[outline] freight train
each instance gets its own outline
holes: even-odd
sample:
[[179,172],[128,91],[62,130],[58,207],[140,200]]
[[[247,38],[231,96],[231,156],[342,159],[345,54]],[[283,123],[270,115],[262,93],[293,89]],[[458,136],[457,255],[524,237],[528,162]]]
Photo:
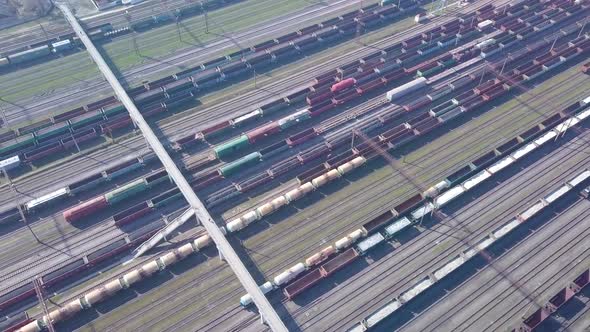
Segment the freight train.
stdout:
[[[327,265],[324,269],[319,271],[320,275],[328,275],[333,272],[340,267],[346,265],[362,252],[361,248],[351,248],[352,250],[349,249],[344,252],[347,254],[342,254],[342,257],[338,256],[340,258],[331,265]],[[344,247],[348,243],[352,244],[355,240],[362,237],[367,236],[369,232],[365,229],[363,230],[358,230],[352,233],[345,238],[338,241],[338,245]],[[332,178],[336,178],[339,176],[334,173],[331,178],[327,173],[321,176],[316,179],[313,179],[311,186],[314,187],[313,181],[315,180],[315,185],[320,186],[326,183]],[[479,93],[485,95],[483,88],[492,88],[491,92],[498,88],[494,88],[493,85],[501,82],[496,82],[491,85],[486,82],[488,84],[481,88],[483,89],[478,89]],[[279,279],[275,280],[285,284],[285,280],[290,278],[290,274],[283,274]],[[293,268],[293,270],[289,273],[293,274],[301,270],[299,265]],[[271,208],[267,207],[263,210],[260,210],[259,213],[266,213]],[[569,122],[565,127],[567,128],[560,127],[560,130],[564,130],[568,128]],[[513,143],[509,142],[511,144],[507,149],[511,148],[515,145]],[[321,258],[323,256],[321,254],[317,257]],[[578,46],[574,44],[575,48],[578,49]],[[428,119],[420,119],[420,121],[426,120]],[[259,215],[255,212],[254,212],[257,217]],[[582,48],[582,51],[585,51],[585,48]],[[310,260],[310,262],[314,262],[315,260]],[[339,173],[337,169],[335,173]],[[280,202],[276,202],[276,204],[280,204]],[[515,75],[521,75],[519,74],[515,73]],[[406,127],[407,130],[411,128]],[[503,85],[501,89],[504,89]],[[584,42],[583,40],[579,42]],[[542,60],[547,60],[543,58]],[[316,258],[316,260],[321,260]],[[415,217],[414,215],[411,216]]]
[[[162,220],[162,222],[150,224],[136,231],[130,233],[124,237],[113,241],[87,254],[74,258],[59,266],[55,266],[41,276],[42,288],[48,288],[68,278],[74,277],[83,271],[95,266],[104,261],[142,243],[149,238],[165,225]],[[9,308],[25,300],[35,296],[35,290],[32,282],[28,282],[22,283],[8,293],[0,295],[0,311]]]
[[[528,71],[523,73],[514,71],[506,81],[496,79],[487,81],[474,88],[463,93],[448,101],[430,109],[430,111],[422,114],[400,125],[386,131],[375,139],[374,144],[389,148],[397,147],[431,131],[442,123],[450,121],[461,114],[476,109],[484,103],[499,97],[507,92],[515,82],[529,80],[536,77]],[[211,207],[267,182],[300,164],[304,164],[331,150],[336,148],[338,144],[327,142],[310,150],[303,151],[294,158],[294,163],[280,163],[264,172],[238,184],[226,188],[207,200],[207,205]],[[319,134],[315,128],[310,128],[294,135],[281,142],[276,143],[258,152],[253,152],[221,167],[217,171],[206,174],[201,178],[208,184],[221,180],[241,171],[262,160],[264,156],[276,153],[305,141]],[[253,131],[255,136],[244,135],[214,149],[216,157],[222,157],[230,154],[244,146],[255,143],[259,138],[280,130],[280,120]],[[459,78],[448,86],[431,92],[416,104],[403,106],[407,110],[411,110],[426,106],[433,100],[440,98],[453,91],[455,87],[460,88],[477,78],[473,76]],[[370,156],[375,153],[367,143],[361,143],[342,158],[353,158],[358,155]],[[318,166],[305,172],[298,177],[301,183],[310,179],[323,172],[323,167]],[[552,55],[561,62],[569,60],[559,55],[567,53],[569,49],[575,50],[574,54],[581,54],[582,50],[577,45],[573,44]],[[154,205],[149,201],[131,209],[128,214],[140,211],[146,212]],[[424,84],[424,78],[419,78],[409,84],[407,89],[413,91],[416,84]],[[290,121],[295,121],[300,118],[301,114],[308,114],[304,112],[297,112],[297,116],[287,117]],[[404,89],[391,91],[385,95],[403,94]],[[377,126],[385,124],[387,119],[380,119],[376,122]],[[543,68],[540,62],[537,65],[543,73],[551,68]],[[201,183],[197,178],[193,184],[197,185]],[[587,44],[585,38],[578,43]],[[97,204],[104,204],[102,199]],[[241,224],[247,225],[248,221]],[[177,191],[174,196],[179,195]]]
[[[430,131],[441,123],[449,121],[460,114],[476,108],[484,102],[496,98],[506,92],[514,81],[531,79],[543,72],[555,67],[555,63],[551,66],[547,66],[541,61],[553,61],[557,59],[559,63],[563,62],[584,51],[583,47],[587,47],[588,42],[586,38],[581,38],[575,43],[562,48],[557,52],[552,52],[547,56],[543,55],[532,61],[534,68],[541,68],[531,75],[531,71],[515,71],[508,82],[496,81],[486,81],[479,86],[458,96],[403,124],[387,131],[379,136],[378,144],[393,141],[398,142],[390,146],[402,144],[410,140],[417,135],[421,135]],[[261,160],[264,155],[277,152],[318,135],[315,129],[311,128],[290,137],[284,142],[275,144],[258,152],[252,153],[219,168],[217,172],[206,174],[202,179],[208,184],[229,176]],[[255,130],[255,135],[250,136],[244,135],[236,140],[216,148],[215,153],[218,158],[231,153],[243,145],[247,145],[268,134],[281,129],[279,122],[288,127],[290,123],[305,119],[309,114],[307,109],[277,122],[276,124],[263,126],[263,130]],[[218,198],[212,198],[208,200],[211,205],[248,190],[282,173],[269,168],[269,171],[256,177],[250,181],[241,183],[234,188],[228,188],[227,193],[220,194]],[[471,80],[467,76],[455,81],[449,86],[430,93],[416,104],[403,106],[408,110],[426,105],[433,100],[441,97],[453,90],[454,86],[461,87]],[[124,213],[123,219],[129,215],[141,215],[153,207],[153,203],[147,202]],[[297,158],[301,164],[314,158],[318,153],[312,153],[308,155],[303,151]],[[144,180],[138,180],[137,187],[133,184],[131,192],[136,192],[137,188],[147,188]],[[243,119],[261,116],[262,112],[256,111]],[[325,151],[330,151],[333,147],[328,144]],[[179,193],[170,193],[171,197],[178,197]],[[98,199],[96,204],[104,204],[104,200]],[[418,78],[416,82],[425,82],[424,78]],[[85,211],[85,204],[80,208]],[[567,53],[569,57],[562,57]],[[95,207],[91,203],[90,208]]]
[[[327,31],[335,31],[336,35],[330,35],[330,40],[351,36],[349,32],[356,31],[354,26],[349,26],[347,22],[353,21],[355,17],[361,17],[363,13],[372,13],[379,22],[386,22],[415,7],[415,1],[402,1],[402,8],[395,5],[380,8],[376,8],[372,5],[358,11],[301,30],[297,33],[256,45],[247,50],[242,50],[221,58],[212,60],[197,67],[188,69],[173,75],[133,89],[129,92],[136,102],[141,105],[152,103],[159,98],[165,98],[170,99],[169,103],[175,103],[174,98],[182,99],[183,94],[191,94],[218,84],[223,81],[239,76],[260,66],[266,66],[279,57],[289,57],[319,45],[328,41],[323,33]],[[72,110],[49,119],[44,120],[13,132],[9,132],[0,136],[0,142],[4,142],[21,135],[43,129],[43,135],[59,135],[60,131],[67,130],[57,123],[86,111],[93,111],[98,107],[105,107],[114,104],[113,108],[120,106],[113,96],[86,106]],[[11,157],[16,154],[22,154],[23,150],[32,149],[37,143],[32,136],[17,137],[17,143],[0,149],[0,160]],[[130,124],[131,120],[127,114],[117,114],[113,111],[112,127],[107,122],[106,129],[116,128]],[[54,142],[52,146],[46,148],[60,150],[63,146]],[[55,128],[45,128],[51,124],[55,124]],[[101,133],[108,133],[108,130],[101,130]],[[153,113],[149,109],[146,113]]]
[[[422,207],[416,209],[416,205],[424,203],[421,195],[417,195],[365,224],[357,230],[323,250],[275,277],[272,282],[267,282],[261,286],[262,292],[267,293],[278,285],[287,285],[284,292],[290,299],[353,261],[358,257],[383,241],[386,237],[378,230],[382,228],[387,236],[392,236],[411,224],[410,218],[417,221],[423,215],[429,212],[428,208],[433,203],[427,203]],[[137,282],[199,250],[211,243],[211,239],[206,234],[172,252],[145,264],[140,268],[128,272],[118,279],[113,280],[58,309],[51,312],[50,316],[26,325],[25,331],[40,331],[46,324],[45,319],[51,319],[55,322],[62,320],[86,308],[90,307],[121,290]],[[509,164],[502,160],[506,159],[521,158],[532,151],[528,145],[533,144],[541,145],[551,140],[548,135],[557,135],[573,124],[570,118],[561,124],[553,123],[555,129],[550,129],[540,125],[536,131],[528,130],[521,137],[529,137],[520,145],[527,145],[523,147],[514,146],[511,150],[505,150],[504,159],[493,158],[488,160],[486,164],[480,164],[480,168],[470,169],[451,176],[444,181],[446,189],[456,184],[463,188],[472,188],[486,179],[476,172],[482,167],[488,167],[483,172],[498,172]],[[569,107],[564,111],[573,113],[573,119],[583,120],[590,116],[590,110],[582,111],[590,101],[585,99],[577,109],[568,111]],[[437,206],[448,203],[451,199],[461,194],[451,188],[433,201]],[[388,220],[405,214],[409,215],[388,225]],[[245,306],[252,302],[247,294],[240,301]],[[351,244],[364,237],[368,237],[353,248]],[[314,268],[300,278],[295,279],[309,268]],[[293,193],[290,199],[299,199],[301,195]],[[109,253],[113,251],[103,247],[102,252]],[[526,134],[534,131],[535,135]],[[70,267],[65,270],[76,270]]]
[[[4,68],[29,62],[43,58],[53,54],[60,55],[77,48],[83,47],[83,45],[77,36],[73,33],[67,35],[61,36],[45,42],[35,44],[30,46],[25,49],[19,50],[8,54],[0,58],[0,70]],[[108,23],[89,29],[88,36],[94,41],[101,41],[108,37],[113,30],[112,24]]]
[[[515,138],[472,162],[422,193],[418,193],[400,204],[365,223],[358,229],[306,259],[303,263],[299,263],[279,274],[271,281],[265,283],[259,287],[265,294],[277,288],[285,286],[283,290],[287,299],[291,299],[312,287],[381,243],[397,235],[405,229],[420,222],[425,216],[449,203],[467,191],[471,190],[482,182],[533,151],[576,124],[590,117],[590,112],[587,108],[590,101],[590,97],[566,107],[559,113],[561,121],[544,122],[531,128]],[[237,230],[277,209],[268,206],[279,199],[285,200],[282,195],[278,198],[228,223],[226,227],[231,232],[235,226]],[[547,195],[537,203],[545,207],[564,194],[564,189],[557,189],[554,194]],[[524,222],[540,210],[535,205],[525,212],[518,215],[518,221]],[[585,171],[582,178],[578,177],[565,185],[570,190],[590,177],[590,171]],[[312,180],[311,183],[326,183],[326,179],[331,171],[324,171],[323,175]],[[240,300],[241,306],[247,306],[253,301],[247,293]],[[315,188],[313,184],[307,182],[297,190],[301,190],[306,185]]]
[[[12,137],[18,142],[0,149],[0,168],[7,170],[17,167],[23,162],[32,163],[61,152],[78,148],[80,144],[91,140],[101,135],[111,135],[114,130],[131,125],[132,121],[123,105],[114,99],[108,101],[105,105],[94,103],[88,105],[21,128],[15,131],[21,135],[15,137],[13,132],[9,132],[10,136],[4,138]],[[182,104],[193,100],[194,96],[190,90],[188,95],[184,93],[164,96],[164,101],[153,102],[141,108],[143,116],[149,117],[166,111],[170,111]]]
[[[204,0],[196,4],[177,9],[170,13],[166,13],[150,16],[141,20],[135,21],[128,26],[124,26],[114,29],[111,23],[102,24],[88,29],[88,36],[95,42],[104,42],[110,38],[128,33],[132,31],[143,31],[176,21],[183,18],[201,14],[201,13],[243,1],[244,0]],[[74,33],[70,33],[28,46],[28,47],[0,56],[0,70],[6,68],[44,58],[52,54],[62,54],[84,46]]]

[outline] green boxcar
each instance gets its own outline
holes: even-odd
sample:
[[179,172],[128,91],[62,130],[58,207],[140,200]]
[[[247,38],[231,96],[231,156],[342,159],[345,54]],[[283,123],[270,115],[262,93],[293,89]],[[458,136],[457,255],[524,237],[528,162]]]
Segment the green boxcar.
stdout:
[[136,194],[146,190],[148,187],[143,178],[129,183],[110,192],[105,194],[105,197],[108,203],[112,205],[122,201]]
[[50,127],[44,128],[35,132],[35,136],[36,140],[40,143],[49,139],[64,135],[70,132],[70,129],[67,123],[57,123]]
[[104,110],[104,115],[108,116],[106,117],[111,117],[120,114],[125,113],[126,111],[125,107],[121,104],[108,109]]
[[441,62],[440,64],[447,68],[452,66],[456,64],[456,60],[454,59],[449,59],[449,60]]
[[170,179],[166,171],[163,170],[147,176],[146,175],[145,180],[146,184],[150,187],[152,187],[164,182],[170,182]]
[[254,152],[247,155],[233,162],[227,164],[221,167],[219,171],[222,176],[227,177],[237,172],[238,172],[244,168],[256,163],[260,161],[262,155],[258,152]]
[[214,152],[217,158],[219,159],[232,154],[237,151],[250,145],[247,135],[242,135],[240,137],[223,144],[214,148]]
[[478,34],[478,31],[474,30],[472,30],[466,33],[462,34],[461,33],[460,39],[463,40],[470,38]]
[[30,61],[41,58],[50,54],[51,54],[51,50],[48,45],[40,46],[22,51],[17,53],[15,53],[8,55],[9,62],[13,64],[17,64]]
[[14,144],[7,146],[3,148],[0,148],[0,156],[4,157],[10,154],[13,154],[20,150],[31,147],[35,145],[35,140],[33,136],[33,134],[27,134],[27,135],[17,138],[18,141]]
[[69,122],[71,126],[74,130],[84,127],[88,125],[97,123],[104,119],[102,112],[98,111],[94,111],[83,114],[73,119],[69,120]]
[[172,195],[162,200],[157,202],[158,203],[153,203],[154,208],[160,208],[169,204],[172,202],[183,198],[183,194],[179,192],[179,193]]
[[431,75],[436,74],[443,71],[445,67],[441,65],[437,66],[422,72],[423,71],[418,70],[417,72],[417,76],[420,77],[427,77]]

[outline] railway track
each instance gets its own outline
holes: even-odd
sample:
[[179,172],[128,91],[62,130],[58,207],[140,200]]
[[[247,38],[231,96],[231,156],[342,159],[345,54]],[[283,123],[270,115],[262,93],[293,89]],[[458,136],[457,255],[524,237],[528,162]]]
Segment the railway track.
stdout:
[[[154,15],[161,12],[189,7],[186,1],[180,0],[173,0],[165,2],[168,9],[162,8],[162,3],[148,1],[135,5],[115,8],[113,12],[103,12],[99,14],[80,18],[84,23],[90,26],[96,26],[108,23],[112,23],[118,27],[128,25],[128,21],[125,17],[125,12],[129,11],[133,21],[138,21]],[[0,36],[0,53],[7,53],[20,48],[47,40],[47,37],[53,38],[70,33],[72,28],[63,20],[58,22],[49,22],[45,24],[41,23],[43,30],[37,25],[24,29],[18,31],[18,33],[8,33]]]
[[[316,21],[320,17],[339,11],[352,5],[343,0],[336,2],[339,6],[312,8],[303,13],[310,15],[309,19],[301,13],[289,16],[280,20],[276,19],[265,25],[259,25],[237,34],[212,41],[205,47],[187,50],[175,55],[169,56],[164,60],[150,63],[126,70],[124,75],[128,84],[140,84],[148,73],[152,78],[169,70],[171,65],[181,68],[185,66],[194,66],[198,59],[204,59],[201,62],[218,54],[221,50],[245,46],[277,35],[281,32],[291,31],[297,27],[304,26],[307,22]],[[25,116],[30,116],[32,111],[36,114],[38,109],[44,111],[53,107],[61,100],[77,100],[74,96],[86,99],[88,95],[97,95],[95,94],[111,95],[110,88],[104,81],[97,79],[90,82],[86,81],[82,85],[78,84],[49,93],[43,102],[35,102],[36,98],[19,103],[27,108],[16,109],[12,107],[6,107],[8,123],[16,123]],[[6,91],[5,95],[20,90],[24,87],[16,85],[4,86],[0,84],[0,88]],[[52,75],[56,78],[63,76],[62,68],[57,67]],[[32,79],[37,80],[37,74],[32,68],[29,73]],[[161,42],[156,35],[152,41],[156,45]],[[85,59],[79,59],[79,64]],[[246,16],[249,14],[244,14],[238,17]],[[115,53],[111,58],[117,57]],[[302,17],[307,20],[302,22]],[[19,70],[19,75],[24,74]],[[26,81],[21,85],[27,85]],[[169,38],[178,38],[174,36]],[[63,104],[59,105],[64,108]]]
[[[183,129],[182,129],[180,130],[185,130]],[[397,37],[399,37],[398,35]],[[213,113],[212,111],[211,113]],[[209,110],[208,109],[208,111],[209,111]]]
[[[355,280],[348,280],[340,285],[338,289],[340,295],[338,301],[342,303],[360,298],[360,294],[368,293],[372,286],[382,284],[385,280],[392,281],[391,277],[395,274],[395,279],[400,281],[392,288],[388,288],[387,292],[379,293],[363,303],[355,302],[357,309],[347,316],[350,320],[341,322],[333,326],[334,331],[342,330],[348,327],[351,321],[359,321],[365,312],[373,312],[385,301],[406,288],[426,271],[431,270],[442,263],[452,254],[464,247],[464,241],[468,243],[477,239],[497,227],[497,223],[490,223],[472,232],[469,228],[473,229],[478,219],[495,211],[501,210],[500,215],[494,217],[495,220],[505,220],[513,216],[537,198],[541,196],[568,176],[572,175],[576,171],[570,169],[547,182],[526,196],[531,197],[529,201],[519,200],[515,204],[511,204],[507,210],[498,209],[500,202],[496,200],[485,208],[477,210],[464,218],[460,215],[452,216],[450,220],[457,220],[458,226],[447,226],[452,230],[465,232],[464,229],[468,229],[468,236],[466,240],[461,240],[445,248],[425,264],[414,263],[414,267],[409,270],[413,271],[402,276],[400,271],[407,268],[414,262],[420,261],[419,257],[428,252],[432,252],[440,241],[448,237],[445,231],[434,238],[428,240],[427,244],[413,251],[406,244],[395,250],[395,255],[404,255],[401,262],[387,268],[386,272],[371,279],[370,283],[362,285],[344,295],[343,294]],[[551,169],[542,169],[525,182],[531,183],[547,177]],[[324,300],[320,297],[292,313],[301,316],[306,308],[320,304]],[[515,195],[520,186],[526,181],[520,178],[516,180],[518,184],[506,194],[502,196],[509,200]],[[386,259],[381,259],[369,265],[366,272],[378,269],[385,264]],[[565,164],[575,156],[579,151],[572,150],[567,152],[565,157],[559,159],[561,164]],[[310,324],[327,316],[330,310],[322,310],[322,316],[306,320],[301,324]],[[504,183],[494,189],[497,191],[506,188],[509,184]],[[583,160],[579,161],[578,166],[588,162],[590,157],[586,156]],[[418,236],[420,237],[435,233],[427,230]],[[542,163],[551,157],[546,157],[536,163]],[[476,203],[469,203],[465,209],[472,207]],[[484,199],[493,195],[489,193],[484,195]],[[415,239],[414,245],[421,240],[426,238]]]
[[[422,30],[426,27],[431,27],[429,26],[415,26],[411,28],[398,35],[394,36],[395,37],[399,38],[407,35],[416,29]],[[101,86],[104,87],[102,90],[98,90],[96,86],[92,86],[92,88],[85,88],[85,89],[81,91],[83,92],[91,90],[95,93],[98,92],[103,94],[106,88],[103,81]],[[311,72],[317,73],[317,69],[321,70],[322,66],[315,66],[314,69],[315,71],[308,70],[308,73],[313,73]],[[369,51],[374,51],[374,49],[370,48],[366,48],[364,53],[369,53]],[[349,60],[348,58],[344,57],[340,57],[340,58],[345,60]],[[354,53],[353,53],[348,56],[354,56]],[[283,81],[289,81],[289,79],[288,78]],[[73,99],[71,95],[68,99]],[[313,77],[311,74],[309,80]],[[450,18],[445,18],[446,21]],[[167,64],[171,61],[166,61]],[[139,69],[137,70],[142,70],[144,73],[143,69]],[[241,102],[240,106],[244,104],[242,103]],[[31,107],[29,107],[30,111]],[[132,74],[132,72],[129,73]]]
[[[495,331],[503,327],[508,327],[510,322],[516,320],[527,306],[533,310],[541,304],[537,302],[526,303],[548,294],[550,289],[559,288],[568,275],[574,273],[578,263],[587,260],[590,256],[590,247],[572,257],[568,257],[572,248],[581,244],[590,231],[590,224],[584,221],[590,214],[587,210],[572,219],[560,224],[560,228],[543,240],[543,245],[535,246],[508,266],[502,264],[505,274],[512,276],[519,276],[514,281],[518,284],[507,287],[501,284],[504,280],[502,276],[496,274],[489,280],[463,298],[460,304],[451,308],[435,321],[425,325],[424,331],[432,331],[452,324],[454,330],[460,331],[471,330],[475,328],[474,323],[483,322],[483,316],[493,310],[502,310],[495,316],[500,318],[492,321],[482,331]],[[449,322],[461,310],[470,310],[466,307],[478,306],[476,302],[486,293],[495,294],[488,302],[478,308],[474,315],[469,316],[471,321],[456,322]],[[558,265],[563,268],[550,277],[547,282],[540,283],[532,283],[543,271],[553,265]],[[575,236],[567,241],[565,245],[556,250],[540,256],[547,248],[551,248],[569,233],[571,234],[575,228]],[[497,302],[501,301],[504,305],[512,302],[507,302],[510,297],[520,292],[527,292],[531,298],[524,297],[515,304],[499,306]],[[529,239],[523,239],[513,250],[494,259],[499,263],[511,253],[520,252],[517,248]],[[482,271],[464,282],[465,285],[473,281],[479,276],[485,278]],[[536,264],[531,268],[525,268],[538,257],[543,257],[542,261]],[[537,230],[528,237],[540,236],[541,230]],[[552,219],[559,219],[558,215]],[[580,229],[579,225],[586,225]],[[445,301],[443,297],[439,302]],[[564,211],[560,215],[568,212]],[[521,285],[523,290],[519,289]]]
[[[184,325],[174,325],[174,326],[179,328],[190,324],[199,317],[193,315],[189,321],[184,323]],[[251,249],[252,252],[257,252],[262,248],[267,247],[267,243],[263,242],[261,242],[259,246],[255,246],[257,247]],[[333,209],[328,210],[327,212],[332,212],[338,208],[340,206],[334,206]],[[336,216],[329,216],[328,219],[335,219],[338,217]],[[322,229],[319,229],[315,228],[315,229],[318,233],[322,233]],[[351,201],[355,201],[357,197],[355,196],[350,198]],[[314,216],[318,218],[323,217],[323,215],[319,214],[321,215],[316,215]],[[367,187],[372,187],[376,184],[371,184]],[[281,249],[286,250],[288,250],[288,248],[281,247]],[[364,192],[360,192],[361,196],[363,196]],[[281,234],[277,234],[278,237],[282,236]],[[263,262],[258,263],[263,265]],[[273,239],[269,239],[270,242]],[[278,269],[277,272],[280,270],[282,269]],[[278,250],[278,248],[274,249]],[[279,244],[276,245],[279,246]],[[273,270],[275,270],[274,267]],[[201,311],[198,312],[201,313]],[[375,210],[378,211],[380,210]]]
[[[413,251],[408,247],[409,243],[396,249],[397,256],[404,254],[409,254],[403,257],[401,262],[393,266],[385,267],[384,265],[387,258],[383,258],[372,263],[367,267],[371,270],[379,269],[383,273],[379,273],[367,283],[353,289],[349,294],[341,295],[352,287],[349,287],[355,280],[347,280],[341,283],[334,291],[338,297],[337,303],[355,303],[355,310],[352,316],[348,313],[345,317],[354,317],[367,312],[367,307],[362,305],[358,305],[358,299],[362,298],[359,294],[365,294],[372,287],[383,283],[388,280],[393,276],[397,276],[405,264],[410,264],[417,261],[419,256],[423,255],[427,252],[431,252],[434,249],[441,239],[448,236],[444,230],[438,238],[428,239],[427,245],[421,246],[415,241],[412,245],[418,246],[417,250]],[[409,281],[400,286],[396,285],[396,290],[392,292],[389,291],[384,294],[378,293],[380,300],[385,300],[406,287],[414,280],[425,272],[432,269],[438,264],[442,263],[449,256],[444,253],[452,254],[454,248],[445,248],[444,252],[438,253],[436,257],[445,256],[433,264],[429,264],[435,260],[435,258],[423,266],[419,266],[411,271],[419,271],[410,273],[416,276],[407,276],[399,277],[399,280],[411,280]],[[325,299],[318,298],[291,312],[295,319],[302,316],[308,308],[315,308],[315,312]],[[487,207],[484,211],[478,211],[467,219],[460,221],[465,227],[469,227],[479,216],[479,212],[483,215],[494,210],[497,205]],[[558,178],[552,180],[550,184],[544,184],[542,188],[537,190],[529,196],[541,195],[553,185],[559,183]],[[481,230],[478,229],[477,234],[467,234],[470,238],[474,235],[484,235],[496,226],[494,225],[486,226]],[[307,328],[314,326],[312,320],[318,320],[326,317],[316,315],[311,319],[307,320],[302,323]],[[341,324],[331,325],[330,329],[335,331],[344,330],[347,326],[347,321]],[[515,213],[519,208],[511,207],[509,212],[502,213],[501,220]],[[326,304],[327,309],[319,307],[319,311],[323,313],[335,311],[330,309],[338,307]],[[378,302],[370,306],[369,312],[374,308],[378,308]],[[434,231],[430,232],[426,231],[421,233],[421,238],[426,233],[434,234]],[[522,203],[517,204],[521,207],[527,206]],[[536,179],[542,179],[544,176],[537,176]],[[251,323],[255,322],[257,318],[252,318]],[[505,195],[507,201],[512,198]],[[388,286],[382,285],[381,289]],[[454,231],[461,231],[459,228]],[[240,324],[240,329],[244,326]],[[562,175],[558,177],[563,178]],[[358,320],[354,318],[352,320]],[[320,328],[316,326],[315,328]]]
[[[149,33],[149,39],[143,38],[144,34],[140,32],[116,38],[117,39],[139,39],[140,48],[149,49],[169,40],[178,39],[177,35],[165,37],[170,33],[157,28]],[[19,77],[31,77],[25,82],[8,86],[2,86],[5,95],[10,95],[30,86],[30,82],[34,82],[39,79],[38,72],[33,68],[26,70],[18,70]],[[278,22],[274,22],[265,28],[255,29],[249,29],[242,34],[246,37],[245,43],[254,39],[259,35],[273,34],[278,30],[285,29]],[[88,57],[68,57],[67,67],[74,72],[80,72],[95,64],[90,62]],[[227,18],[218,24],[240,21],[252,15],[251,11],[242,11],[236,10],[236,14]],[[56,66],[42,78],[46,81],[50,81],[63,77],[63,66]],[[182,29],[189,30],[195,35],[203,34],[206,29],[196,22],[191,24],[183,24]],[[133,53],[134,49],[127,49],[109,54],[109,58],[113,59]],[[268,1],[256,4],[250,9],[254,12],[268,7]],[[157,62],[153,62],[143,65],[145,71],[149,71],[158,66],[162,66],[162,64]],[[290,27],[296,23],[294,18],[291,14],[285,21],[286,27]],[[138,73],[137,69],[131,68],[128,75],[135,75]],[[181,57],[172,54],[172,58],[180,60],[186,59],[189,57]],[[212,41],[212,46],[219,43],[221,39],[216,39]],[[96,68],[96,77],[100,77],[100,72]],[[204,49],[205,45],[201,45],[198,50]],[[96,80],[97,85],[103,82]],[[108,48],[108,44],[101,47]],[[7,115],[8,120],[13,119]]]
[[[443,156],[439,164],[444,164],[463,153],[462,149],[454,150],[449,153],[447,147],[451,148],[456,146],[464,138],[458,137],[446,143],[445,148],[436,150],[412,162],[412,165],[417,164],[423,164],[426,160],[436,156]],[[487,127],[492,127],[496,125],[503,128],[507,127],[511,129],[518,129],[522,124],[515,122],[519,119],[520,115],[513,116],[512,112],[508,112],[504,115],[495,117],[491,120],[471,129],[469,133],[474,133],[483,130]],[[496,140],[497,134],[493,131],[472,141],[473,145],[478,145],[492,142],[498,143],[512,137],[501,137]],[[567,89],[575,85],[569,80],[573,75],[563,80],[559,85],[562,88]],[[525,125],[538,123],[540,119],[548,117],[555,113],[549,113],[549,115],[542,114],[537,118],[533,119]],[[419,170],[415,176],[419,177],[425,176],[428,172]],[[541,94],[556,87],[554,86],[547,86],[544,90],[539,92]],[[489,148],[484,144],[481,149],[473,155],[477,155],[481,152]],[[393,126],[403,123],[405,121],[402,119],[393,124]],[[237,217],[237,213],[226,219],[230,220]],[[562,102],[560,106],[567,104]],[[513,110],[519,106],[514,106]],[[325,161],[321,158],[320,162]],[[412,115],[415,117],[418,113]],[[347,116],[342,113],[341,116]],[[487,112],[494,112],[492,110]]]
[[[265,91],[257,90],[250,93],[251,95],[255,95],[256,99],[250,98],[245,101],[238,98],[201,111],[196,114],[166,123],[165,125],[160,126],[165,135],[174,135],[174,133],[185,132],[188,130],[194,130],[194,124],[199,123],[203,126],[223,118],[227,118],[232,114],[223,114],[222,110],[231,106],[235,108],[234,111],[239,110],[243,110],[242,104],[259,105],[268,96]],[[317,65],[307,69],[293,77],[284,78],[274,84],[275,86],[290,83],[290,87],[281,87],[282,91],[290,91],[296,86],[304,86],[308,84],[316,73],[323,68],[323,65]],[[137,149],[145,143],[141,137],[136,137],[120,143],[125,149],[121,150],[117,153],[111,150],[107,152],[108,148],[103,150],[105,152],[100,155],[108,155],[110,159],[115,159],[126,153],[128,149]],[[339,57],[337,63],[331,63],[335,66],[350,61],[350,57],[359,57],[363,55],[356,53],[360,51],[355,51],[351,54]],[[403,37],[414,33],[409,30],[401,34],[393,36],[395,40],[399,40]],[[369,48],[363,50],[365,55],[375,50]],[[79,172],[82,173],[86,171],[86,168],[78,166]],[[390,43],[380,43],[382,46]],[[18,179],[14,184],[19,185]],[[35,183],[40,179],[34,179]],[[203,120],[203,115],[207,115]],[[169,131],[175,131],[170,134]],[[100,158],[92,156],[96,159]]]

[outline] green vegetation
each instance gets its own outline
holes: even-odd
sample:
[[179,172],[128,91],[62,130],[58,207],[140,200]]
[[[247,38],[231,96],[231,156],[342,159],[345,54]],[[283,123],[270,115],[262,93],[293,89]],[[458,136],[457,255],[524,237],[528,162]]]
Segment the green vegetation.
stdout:
[[[204,16],[200,15],[181,21],[179,26],[181,39],[179,41],[177,28],[175,24],[170,24],[138,34],[134,34],[113,42],[104,45],[104,53],[110,57],[117,68],[122,71],[143,63],[156,63],[158,58],[177,52],[181,49],[201,45],[224,34],[228,34],[279,15],[286,14],[310,4],[306,1],[302,0],[251,0],[214,11],[209,14],[209,34],[205,33],[205,23]],[[22,99],[64,88],[74,83],[91,79],[99,75],[98,70],[84,51],[66,57],[37,65],[4,75],[0,85],[3,99],[9,102],[17,102]],[[137,42],[139,54],[135,53],[134,38]],[[179,70],[181,68],[172,68],[171,73]]]
[[[297,202],[293,214],[272,225],[272,231],[262,231],[245,240],[243,244],[260,271],[268,278],[353,230],[384,209],[392,207],[417,190],[383,162],[376,161],[334,184],[324,188],[321,192]],[[153,302],[181,288],[186,289],[179,294],[170,295],[166,305],[151,307],[137,319],[115,326],[120,329],[136,330],[148,326],[156,330],[163,329],[163,325],[149,326],[162,315],[169,314],[164,324],[170,324],[186,319],[192,319],[191,326],[198,327],[222,315],[224,311],[236,306],[242,289],[228,267],[223,265],[215,258],[198,265],[143,295],[141,300],[135,299],[114,310],[103,315],[86,326],[82,330],[102,330],[138,311],[146,308]],[[511,100],[495,108],[443,135],[435,141],[408,154],[405,161],[421,162],[413,167],[406,163],[407,171],[416,173],[429,184],[446,176],[450,172],[449,168],[459,167],[474,158],[476,154],[481,154],[509,139],[539,121],[541,116],[535,112],[533,117],[522,117],[532,112],[517,101]],[[568,95],[562,100],[567,103],[588,93],[590,82],[581,74],[576,74],[577,68],[572,68],[538,85],[532,92],[553,99],[566,90]],[[547,114],[557,110],[531,95],[520,95],[518,99]],[[479,139],[490,135],[491,131],[483,131],[480,125],[500,117],[504,118],[495,124],[493,128],[503,128],[497,139]],[[452,147],[444,144],[466,135],[473,135],[471,140],[459,139]],[[270,218],[276,221],[284,218],[284,212],[279,212],[279,216]],[[450,153],[454,155],[450,161],[440,164]],[[442,243],[437,250],[442,250],[450,244]],[[199,280],[195,286],[191,285],[194,280]],[[319,199],[324,194],[328,196]]]

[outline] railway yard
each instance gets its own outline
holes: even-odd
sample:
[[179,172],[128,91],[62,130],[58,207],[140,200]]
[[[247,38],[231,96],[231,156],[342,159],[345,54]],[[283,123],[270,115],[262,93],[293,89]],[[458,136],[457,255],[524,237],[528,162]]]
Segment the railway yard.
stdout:
[[[9,28],[0,34],[0,331],[264,331],[280,329],[259,300],[266,298],[287,331],[584,331],[590,327],[590,97],[590,4],[587,0],[361,1],[211,0],[196,2],[149,2],[78,19],[88,36],[212,218],[206,221],[151,143],[127,102],[117,96],[89,54],[80,33],[59,16],[40,24]],[[232,249],[266,297],[244,291],[244,280],[231,260]],[[216,240],[217,227],[230,244],[230,251]]]

